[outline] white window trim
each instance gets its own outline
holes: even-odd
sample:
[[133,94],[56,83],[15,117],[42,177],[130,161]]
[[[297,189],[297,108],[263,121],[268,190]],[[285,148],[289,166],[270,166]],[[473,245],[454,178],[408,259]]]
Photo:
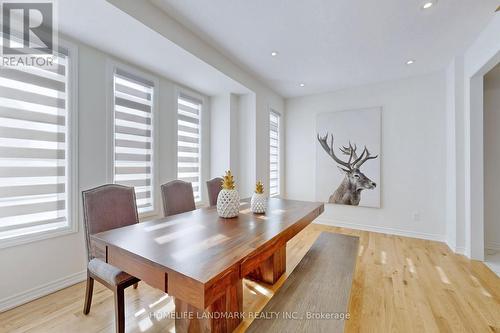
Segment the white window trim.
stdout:
[[199,208],[204,207],[208,205],[208,197],[206,191],[206,182],[209,177],[210,153],[209,148],[210,150],[210,132],[206,130],[210,127],[208,122],[210,118],[209,111],[209,100],[206,96],[191,89],[177,85],[174,87],[175,97],[175,172],[175,177],[178,178],[178,169],[177,165],[178,161],[178,140],[177,136],[178,114],[178,99],[181,94],[184,94],[198,99],[203,102],[202,110],[200,117],[200,164],[200,202],[196,203],[196,207]]
[[[268,105],[267,125],[267,158],[268,162],[267,167],[267,179],[268,181],[267,190],[271,198],[272,197],[283,197],[284,193],[284,178],[283,180],[284,172],[284,167],[283,163],[284,157],[284,149],[283,151],[284,143],[284,125],[283,127],[284,119],[284,113],[273,107]],[[278,170],[279,174],[278,193],[271,196],[270,191],[270,120],[269,120],[271,113],[275,113],[279,115],[279,134],[278,132],[279,139],[279,143]]]
[[79,194],[78,171],[78,47],[74,44],[60,38],[57,45],[65,48],[68,52],[69,71],[68,80],[68,113],[67,117],[68,121],[68,127],[70,135],[68,135],[69,141],[67,155],[68,163],[71,165],[67,179],[68,192],[67,209],[68,214],[67,217],[68,224],[67,226],[54,229],[50,229],[4,239],[0,239],[0,249],[26,244],[46,239],[68,235],[78,232],[79,218]]
[[139,218],[143,219],[160,215],[159,182],[158,164],[159,156],[158,141],[159,137],[158,133],[159,123],[158,109],[159,79],[155,76],[131,66],[110,58],[106,60],[106,84],[107,106],[108,113],[107,118],[107,127],[108,131],[106,148],[107,154],[107,183],[114,183],[114,139],[115,135],[114,128],[114,112],[115,108],[113,82],[115,69],[119,68],[122,70],[146,79],[150,80],[154,85],[152,116],[152,136],[153,140],[152,149],[152,169],[152,182],[153,210],[138,214]]

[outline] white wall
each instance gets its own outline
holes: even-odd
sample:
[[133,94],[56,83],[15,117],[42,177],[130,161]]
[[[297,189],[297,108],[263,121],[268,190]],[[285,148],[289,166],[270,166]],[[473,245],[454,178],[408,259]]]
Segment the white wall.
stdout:
[[286,196],[291,199],[314,200],[315,154],[317,146],[315,135],[315,119],[317,113],[382,106],[382,115],[381,193],[382,200],[380,209],[334,205],[326,205],[325,212],[318,220],[320,222],[431,239],[444,240],[445,231],[446,153],[445,145],[446,109],[445,72],[440,72],[431,75],[360,87],[334,92],[306,97],[290,99],[286,101]]
[[447,96],[446,119],[446,177],[447,181],[446,192],[446,241],[452,250],[459,253],[465,253],[465,229],[464,200],[464,185],[465,181],[464,170],[464,139],[463,135],[464,121],[464,63],[463,56],[456,56],[447,68],[446,73],[446,92]]
[[456,101],[455,83],[456,78],[455,71],[455,66],[456,62],[453,60],[451,64],[447,67],[446,74],[446,192],[446,210],[445,215],[446,219],[446,243],[456,252],[457,222],[456,202],[457,198],[456,194],[457,186],[457,173],[456,169],[457,165],[456,160],[456,149],[455,145],[456,141],[455,125],[456,121],[455,113]]
[[239,96],[234,94],[230,94],[229,103],[229,109],[230,117],[229,128],[225,129],[230,132],[229,141],[229,146],[230,160],[229,169],[234,171],[234,175],[235,179],[239,181],[242,177],[243,178],[248,176],[242,174],[241,172],[239,160],[239,141],[241,137],[239,131],[240,126],[239,117],[239,109],[240,105]]
[[230,167],[230,133],[229,131],[231,119],[230,108],[230,94],[213,96],[210,98],[211,114],[211,121],[210,119],[211,129],[210,133],[211,137],[211,166],[210,170],[211,174],[211,178],[215,177],[219,177],[225,173],[223,172]]
[[236,182],[239,184],[241,178],[243,178],[239,160],[240,136],[239,130],[240,96],[231,93],[220,95],[210,97],[211,113],[211,163],[210,178],[218,177],[222,177],[227,170],[231,170]]
[[485,235],[485,247],[488,248],[500,250],[500,178],[498,175],[500,168],[500,64],[485,76],[484,87],[484,173],[485,180],[484,189],[485,196],[484,209]]
[[238,119],[239,141],[238,157],[240,170],[239,186],[238,190],[241,198],[243,198],[251,196],[257,175],[255,157],[257,155],[256,140],[255,138],[257,129],[256,120],[256,98],[255,94],[248,94],[239,97],[239,114]]

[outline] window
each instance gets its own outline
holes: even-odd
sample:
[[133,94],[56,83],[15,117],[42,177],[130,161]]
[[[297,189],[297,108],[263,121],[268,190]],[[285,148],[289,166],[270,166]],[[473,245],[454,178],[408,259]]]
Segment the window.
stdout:
[[153,175],[154,161],[153,150],[154,142],[153,137],[154,83],[137,75],[115,68],[113,76],[114,117],[114,135],[113,139],[114,153],[113,181],[118,184],[135,187],[138,214],[151,213],[155,211],[154,198],[154,182]]
[[177,151],[177,169],[178,179],[192,183],[195,202],[201,202],[201,114],[203,104],[201,100],[191,97],[181,93],[178,97]]
[[280,124],[280,114],[272,110],[270,113],[270,165],[270,196],[275,196],[280,194]]
[[39,67],[4,67],[0,69],[0,248],[69,232],[76,231],[76,171],[77,146],[74,141],[77,136],[75,132],[76,109],[72,107],[74,98],[71,77],[73,81],[74,53],[61,47],[54,60],[55,66],[46,69]]

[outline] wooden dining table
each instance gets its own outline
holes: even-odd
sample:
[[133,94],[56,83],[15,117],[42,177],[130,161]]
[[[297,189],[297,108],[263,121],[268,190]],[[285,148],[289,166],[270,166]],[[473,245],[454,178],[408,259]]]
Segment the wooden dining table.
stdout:
[[239,214],[236,218],[226,219],[219,217],[215,207],[208,207],[172,216],[140,223],[91,235],[91,250],[93,255],[138,278],[153,287],[163,290],[175,299],[175,322],[176,332],[231,332],[238,326],[243,317],[243,277],[273,285],[286,271],[286,243],[309,224],[324,211],[323,203],[299,201],[275,198],[270,198],[266,214],[255,214],[250,211],[249,200],[242,200]]

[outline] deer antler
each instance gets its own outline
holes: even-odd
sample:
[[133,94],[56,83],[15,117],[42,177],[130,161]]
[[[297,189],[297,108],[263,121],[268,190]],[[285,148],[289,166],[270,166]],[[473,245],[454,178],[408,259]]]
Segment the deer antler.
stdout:
[[317,138],[319,142],[327,154],[337,163],[344,167],[349,171],[352,171],[352,163],[351,163],[353,159],[354,149],[350,149],[349,154],[349,159],[347,162],[343,161],[336,156],[334,152],[334,148],[333,144],[334,140],[333,135],[331,135],[331,143],[329,146],[327,141],[328,137],[328,133],[323,137],[322,137],[318,134],[317,133]]
[[355,143],[353,147],[351,144],[351,142],[349,142],[349,147],[343,146],[340,148],[339,148],[343,154],[347,155],[351,155],[351,151],[352,153],[353,160],[355,160],[355,162],[358,158],[356,151],[357,151],[357,147]]
[[377,158],[379,155],[371,156],[369,150],[365,146],[360,156],[357,156],[357,146],[355,145],[353,146],[349,141],[349,147],[343,146],[338,149],[345,155],[349,155],[349,160],[346,162],[341,160],[334,154],[334,150],[333,141],[334,141],[333,134],[331,134],[331,142],[329,146],[327,140],[329,135],[328,133],[322,138],[318,133],[317,136],[318,140],[323,148],[327,153],[334,161],[342,166],[348,170],[344,171],[351,171],[355,169],[359,169],[366,161]]
[[367,161],[371,159],[374,159],[378,157],[378,155],[372,156],[371,157],[370,153],[366,147],[366,145],[361,155],[358,160],[356,160],[353,164],[354,168],[358,168],[358,169]]

